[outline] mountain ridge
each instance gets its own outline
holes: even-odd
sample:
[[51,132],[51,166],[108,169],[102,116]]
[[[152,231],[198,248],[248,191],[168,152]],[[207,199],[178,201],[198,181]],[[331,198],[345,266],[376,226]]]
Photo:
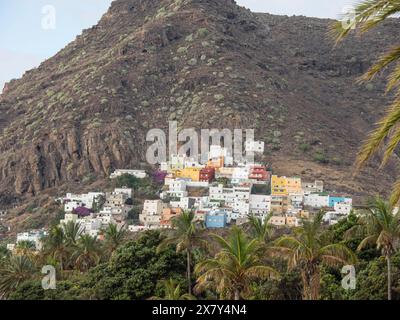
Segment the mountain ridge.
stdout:
[[383,26],[367,35],[364,42],[354,36],[336,48],[327,36],[330,20],[298,16],[288,17],[252,12],[236,5],[234,1],[194,0],[150,0],[116,0],[95,26],[86,30],[57,54],[24,75],[22,79],[12,81],[0,98],[0,152],[0,198],[5,205],[55,189],[78,188],[105,177],[115,168],[144,166],[146,145],[146,132],[153,128],[167,129],[169,120],[178,120],[180,128],[256,128],[256,139],[265,140],[268,148],[264,158],[278,173],[303,175],[307,179],[324,179],[330,189],[362,195],[383,192],[394,182],[391,171],[397,169],[398,159],[394,156],[386,171],[378,171],[375,163],[362,174],[352,178],[352,164],[361,141],[384,110],[376,107],[386,105],[391,97],[384,97],[384,82],[381,77],[372,84],[356,85],[355,81],[377,57],[384,47],[396,39],[396,19],[385,22]]

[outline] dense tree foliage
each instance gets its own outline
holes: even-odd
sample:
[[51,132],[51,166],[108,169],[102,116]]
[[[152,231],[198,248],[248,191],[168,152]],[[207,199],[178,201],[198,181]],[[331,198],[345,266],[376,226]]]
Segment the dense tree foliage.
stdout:
[[[287,300],[311,299],[332,300],[367,300],[388,298],[388,286],[393,300],[400,300],[400,254],[398,249],[399,239],[396,232],[399,223],[388,202],[374,202],[366,212],[353,213],[335,225],[327,226],[322,223],[322,214],[315,215],[313,219],[303,222],[302,226],[288,230],[280,230],[265,224],[269,218],[262,221],[251,218],[249,224],[225,230],[209,232],[194,222],[193,212],[186,212],[174,220],[174,229],[161,231],[145,231],[132,241],[123,229],[112,226],[103,231],[102,241],[79,233],[79,225],[71,223],[51,229],[39,252],[34,252],[31,244],[22,242],[12,255],[6,248],[0,246],[0,296],[7,299],[104,299],[115,300],[130,299],[236,299]],[[56,290],[43,290],[41,267],[48,264],[55,266],[57,278]],[[356,273],[355,289],[345,289],[342,284],[343,278],[342,267],[348,264],[354,265]],[[387,261],[387,253],[390,253],[390,270]],[[389,245],[390,250],[381,248]]]
[[135,194],[140,197],[144,197],[148,199],[156,199],[158,196],[158,192],[162,189],[162,185],[150,177],[148,177],[141,179],[129,174],[124,174],[114,179],[114,186],[119,188],[126,187],[134,189],[136,193]]

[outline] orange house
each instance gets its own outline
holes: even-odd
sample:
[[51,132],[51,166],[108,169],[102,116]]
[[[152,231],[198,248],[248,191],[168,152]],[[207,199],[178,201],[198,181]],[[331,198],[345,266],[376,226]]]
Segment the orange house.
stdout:
[[223,156],[221,157],[209,160],[207,164],[207,167],[210,167],[216,169],[224,167],[224,158]]
[[162,215],[160,224],[164,226],[171,226],[171,221],[174,217],[178,216],[182,213],[182,209],[180,208],[166,208],[162,210]]

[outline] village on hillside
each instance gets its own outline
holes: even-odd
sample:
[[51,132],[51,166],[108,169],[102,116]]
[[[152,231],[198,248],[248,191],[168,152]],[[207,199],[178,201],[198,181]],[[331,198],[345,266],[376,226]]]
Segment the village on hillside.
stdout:
[[[129,224],[128,214],[132,210],[136,191],[129,187],[116,188],[111,192],[91,192],[84,194],[76,194],[68,193],[63,197],[56,199],[64,208],[65,216],[59,222],[62,227],[70,221],[78,223],[82,233],[102,239],[102,232],[109,224],[115,224],[121,228],[126,228],[131,232],[138,232],[151,229],[173,228],[172,219],[186,210],[192,210],[195,215],[195,220],[210,229],[229,227],[234,224],[239,225],[248,222],[250,216],[254,216],[277,227],[295,227],[300,225],[302,220],[308,218],[320,210],[325,210],[324,222],[329,225],[337,223],[340,219],[349,215],[352,209],[352,198],[345,195],[325,193],[323,181],[305,182],[299,177],[290,177],[274,175],[266,166],[260,163],[236,163],[226,148],[212,144],[209,151],[207,164],[203,165],[185,155],[172,155],[169,162],[161,163],[153,178],[164,185],[158,199],[145,200],[136,224]],[[17,235],[16,243],[8,243],[8,250],[14,250],[17,242],[28,241],[33,243],[38,251],[41,247],[41,240],[47,233],[47,230],[30,230]],[[145,170],[125,169],[117,169],[110,176],[111,180],[126,176],[142,179],[148,178],[149,174]],[[265,142],[251,141],[245,144],[246,151],[263,154]]]

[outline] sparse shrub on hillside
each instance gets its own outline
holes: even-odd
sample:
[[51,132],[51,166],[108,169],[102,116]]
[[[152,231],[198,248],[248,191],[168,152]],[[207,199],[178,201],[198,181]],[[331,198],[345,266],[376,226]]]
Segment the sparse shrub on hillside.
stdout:
[[304,153],[309,151],[311,147],[310,146],[310,145],[306,143],[303,143],[299,145],[299,149],[303,152],[304,152]]
[[218,102],[219,102],[223,101],[225,97],[223,96],[225,95],[219,94],[215,94],[214,97],[215,101]]
[[205,37],[209,34],[209,30],[208,29],[203,27],[203,28],[198,29],[197,34],[198,37],[201,38]]
[[367,83],[365,87],[367,91],[373,91],[374,89],[374,85],[371,83]]
[[188,50],[188,48],[186,47],[180,47],[177,49],[177,53],[180,54],[186,54]]
[[330,162],[336,165],[342,165],[343,161],[340,157],[333,157]]
[[313,159],[315,162],[324,163],[324,164],[329,162],[328,161],[326,154],[322,151],[317,151],[314,155]]

